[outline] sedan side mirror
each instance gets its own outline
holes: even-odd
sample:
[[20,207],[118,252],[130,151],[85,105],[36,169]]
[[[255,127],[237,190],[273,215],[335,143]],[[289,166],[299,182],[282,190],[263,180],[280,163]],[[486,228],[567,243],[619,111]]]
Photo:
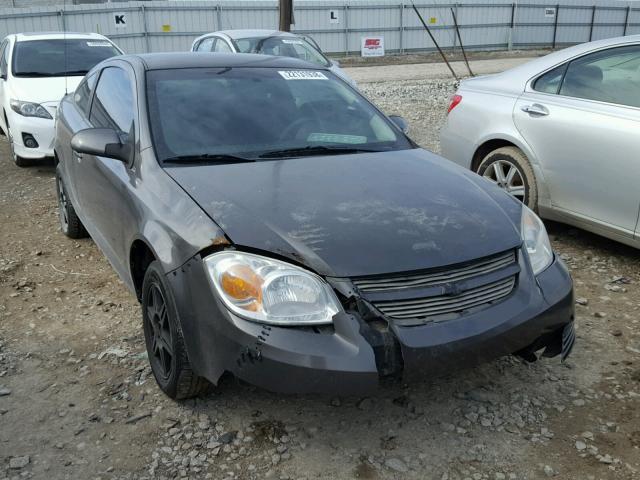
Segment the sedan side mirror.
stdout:
[[402,116],[394,115],[390,115],[389,118],[403,133],[407,134],[409,129],[409,126],[407,122]]
[[128,163],[130,162],[132,149],[130,145],[122,142],[120,136],[115,130],[107,128],[90,128],[78,132],[71,138],[71,148],[76,152],[116,159]]

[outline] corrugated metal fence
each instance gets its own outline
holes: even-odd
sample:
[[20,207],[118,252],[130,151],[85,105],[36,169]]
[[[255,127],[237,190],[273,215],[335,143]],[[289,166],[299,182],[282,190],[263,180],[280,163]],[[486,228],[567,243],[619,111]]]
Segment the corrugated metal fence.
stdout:
[[[227,1],[175,2],[135,2],[94,5],[18,8],[4,8],[0,10],[0,36],[16,32],[51,31],[95,31],[110,37],[127,52],[188,51],[194,38],[203,33],[221,29],[244,28],[278,28],[277,1]],[[530,0],[526,3],[499,1],[492,2],[468,0],[462,3],[438,1],[427,4],[418,0],[416,4],[442,47],[455,47],[457,43],[451,13],[451,7],[456,13],[465,47],[472,49],[530,48],[560,46],[616,36],[640,34],[640,3],[609,0],[596,1],[566,0],[561,3],[551,3],[538,0]],[[358,52],[362,35],[384,35],[386,50],[390,52],[412,52],[433,50],[434,46],[425,33],[409,3],[391,0],[325,1],[295,2],[295,31],[313,36],[326,52],[341,54]]]

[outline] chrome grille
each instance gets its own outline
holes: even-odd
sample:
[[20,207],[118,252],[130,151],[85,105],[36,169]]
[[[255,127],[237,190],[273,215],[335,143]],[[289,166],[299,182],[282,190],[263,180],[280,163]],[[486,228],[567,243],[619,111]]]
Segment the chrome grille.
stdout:
[[456,296],[438,296],[418,299],[374,302],[375,306],[383,313],[389,317],[401,319],[430,317],[447,314],[456,313],[496,301],[506,296],[512,291],[515,284],[515,276],[467,290]]
[[515,251],[511,250],[494,256],[484,258],[477,261],[449,269],[411,275],[380,278],[365,278],[353,280],[354,285],[363,293],[370,292],[395,290],[413,288],[424,287],[462,281],[474,277],[490,273],[498,270],[516,262]]

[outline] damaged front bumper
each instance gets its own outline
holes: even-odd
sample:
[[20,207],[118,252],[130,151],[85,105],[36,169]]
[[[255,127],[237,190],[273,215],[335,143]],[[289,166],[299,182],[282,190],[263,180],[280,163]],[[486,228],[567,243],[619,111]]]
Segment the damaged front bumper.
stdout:
[[168,275],[176,301],[189,357],[195,372],[215,383],[226,370],[244,381],[272,391],[288,393],[312,393],[362,394],[375,389],[384,378],[393,377],[414,381],[476,365],[501,356],[515,353],[532,361],[536,351],[544,349],[543,356],[562,355],[563,360],[570,353],[575,337],[573,328],[574,306],[572,282],[568,272],[561,260],[556,258],[551,266],[535,278],[521,259],[517,286],[508,297],[496,304],[453,320],[412,326],[400,326],[366,309],[366,301],[360,299],[351,305],[359,305],[335,315],[332,327],[280,327],[263,325],[245,320],[229,312],[211,291],[201,259],[196,257],[180,269]]

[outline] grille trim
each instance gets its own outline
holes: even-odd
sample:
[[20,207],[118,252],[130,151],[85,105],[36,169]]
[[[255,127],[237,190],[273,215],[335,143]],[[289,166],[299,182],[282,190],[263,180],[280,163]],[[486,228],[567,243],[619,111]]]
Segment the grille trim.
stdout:
[[440,296],[388,302],[376,302],[375,306],[384,314],[393,318],[404,319],[430,317],[446,314],[457,313],[494,302],[503,298],[510,294],[515,285],[515,276],[510,278],[467,290],[459,295],[451,296]]
[[516,262],[516,256],[515,249],[460,266],[449,269],[440,269],[436,272],[420,273],[413,275],[401,275],[392,277],[376,278],[367,278],[353,279],[353,284],[363,293],[371,292],[400,290],[414,288],[426,287],[461,281],[494,272],[510,265]]

